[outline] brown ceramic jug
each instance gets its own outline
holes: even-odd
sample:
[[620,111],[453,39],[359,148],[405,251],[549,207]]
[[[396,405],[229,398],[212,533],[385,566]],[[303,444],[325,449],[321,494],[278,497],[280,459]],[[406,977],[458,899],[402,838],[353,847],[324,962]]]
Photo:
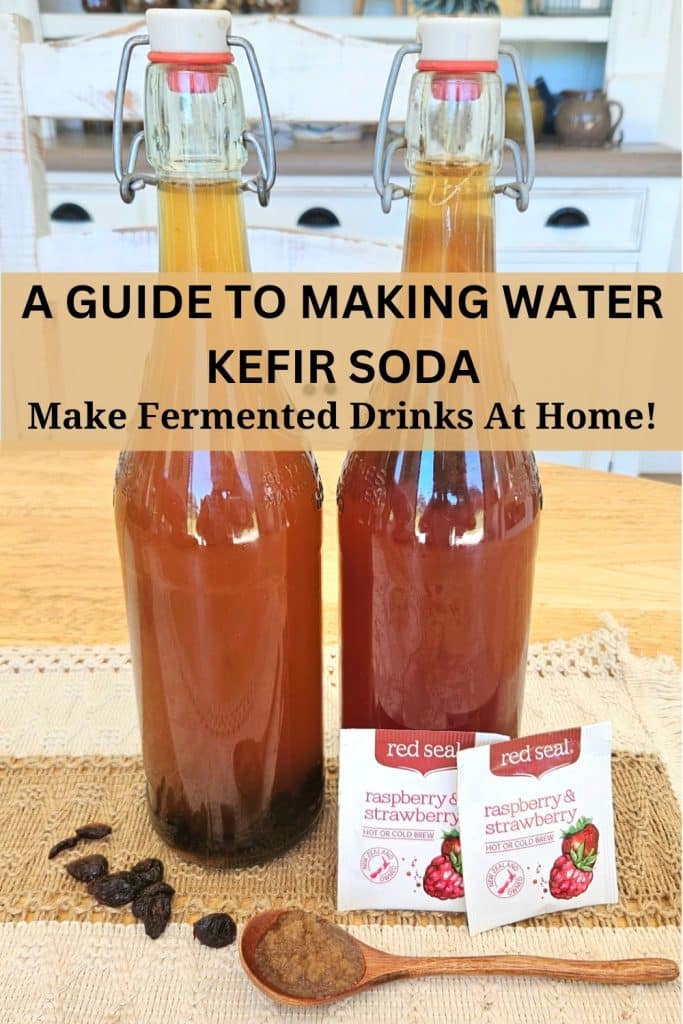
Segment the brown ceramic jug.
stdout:
[[[564,90],[561,95],[561,100],[555,117],[555,131],[560,141],[565,145],[580,146],[601,146],[608,142],[619,145],[623,138],[623,133],[615,134],[625,112],[620,102],[608,99],[604,91],[600,90],[583,91],[577,90]],[[617,119],[612,123],[610,107],[617,108]]]

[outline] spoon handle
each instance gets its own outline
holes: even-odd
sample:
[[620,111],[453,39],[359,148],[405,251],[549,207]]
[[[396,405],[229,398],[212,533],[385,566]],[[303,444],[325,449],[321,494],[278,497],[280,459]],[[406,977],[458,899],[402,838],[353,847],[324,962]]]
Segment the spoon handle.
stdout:
[[675,961],[659,958],[648,958],[596,961],[575,960],[519,955],[497,955],[482,957],[443,957],[399,958],[399,962],[395,961],[386,973],[392,976],[463,975],[501,975],[535,977],[563,980],[571,980],[609,984],[647,984],[676,980],[680,971]]

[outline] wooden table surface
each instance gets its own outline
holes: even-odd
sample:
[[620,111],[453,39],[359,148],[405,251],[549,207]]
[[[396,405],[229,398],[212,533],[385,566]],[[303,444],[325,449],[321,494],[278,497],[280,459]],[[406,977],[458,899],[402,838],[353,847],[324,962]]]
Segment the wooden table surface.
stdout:
[[[550,465],[541,466],[545,502],[536,575],[532,641],[568,638],[597,627],[600,613],[607,610],[631,630],[631,647],[638,654],[668,653],[680,660],[680,569],[681,491],[672,485]],[[0,454],[0,645],[125,643],[127,638],[112,515],[112,483],[115,458],[112,454]],[[334,642],[337,636],[337,563],[334,492],[342,456],[324,452],[319,459],[325,485],[324,598],[325,641]]]

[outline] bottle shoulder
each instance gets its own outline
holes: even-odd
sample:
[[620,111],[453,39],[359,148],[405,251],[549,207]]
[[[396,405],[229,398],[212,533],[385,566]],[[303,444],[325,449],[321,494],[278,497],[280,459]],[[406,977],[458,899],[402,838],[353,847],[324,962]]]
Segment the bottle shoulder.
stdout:
[[338,498],[342,499],[344,494],[367,489],[367,485],[385,493],[390,483],[399,486],[414,486],[419,492],[440,491],[465,494],[472,489],[496,495],[502,495],[515,490],[540,494],[541,486],[537,463],[532,451],[504,452],[457,451],[435,452],[426,450],[411,452],[350,452],[343,463],[337,490]]
[[532,452],[440,452],[420,451],[395,453],[355,452],[346,458],[337,491],[338,508],[341,522],[357,522],[372,530],[390,532],[405,539],[414,538],[420,542],[451,546],[465,534],[500,539],[532,523],[542,508],[542,493],[536,462]]
[[208,543],[221,538],[243,536],[250,530],[256,534],[272,533],[300,522],[305,522],[320,512],[322,501],[322,487],[315,459],[307,452],[264,453],[260,452],[123,452],[119,458],[114,487],[114,501],[118,516],[152,531],[199,537]]

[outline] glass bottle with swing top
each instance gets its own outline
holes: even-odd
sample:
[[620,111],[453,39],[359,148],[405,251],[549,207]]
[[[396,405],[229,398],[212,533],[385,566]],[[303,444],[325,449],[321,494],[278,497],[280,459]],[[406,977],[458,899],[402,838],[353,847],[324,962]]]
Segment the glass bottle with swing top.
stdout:
[[[542,498],[534,455],[526,451],[443,451],[352,452],[346,458],[338,488],[338,515],[340,540],[342,725],[347,728],[458,730],[518,734],[530,622],[533,578]],[[510,55],[522,80],[517,54],[499,46],[500,21],[492,18],[424,18],[418,22],[418,41],[400,50],[393,65],[378,130],[374,180],[386,213],[406,191],[387,180],[393,152],[405,144],[410,181],[403,261],[404,271],[481,274],[495,270],[494,193],[503,192],[525,210],[533,180],[533,131],[525,85],[520,81],[526,118],[526,161],[516,143],[511,143],[518,180],[496,186],[494,178],[502,163],[504,114],[502,84],[498,71],[499,52]],[[410,53],[419,55],[409,94],[405,140],[384,146],[392,96],[402,60]]]
[[[141,726],[148,801],[153,824],[164,839],[186,857],[206,863],[234,866],[256,863],[286,850],[308,831],[321,809],[323,786],[321,682],[321,486],[315,462],[307,452],[217,451],[123,451],[116,476],[114,503]],[[254,52],[246,40],[230,36],[230,15],[223,11],[150,11],[147,15],[149,37],[133,37],[125,46],[117,92],[114,142],[115,168],[124,200],[131,201],[139,187],[158,185],[160,267],[161,271],[232,274],[250,270],[242,198],[244,187],[252,188],[265,205],[275,177],[274,149],[268,107]],[[138,136],[125,166],[121,149],[123,99],[132,49],[149,42],[146,79],[144,143],[154,174],[136,172],[135,163],[143,137]],[[246,51],[260,99],[266,150],[247,131],[234,49]],[[258,145],[261,172],[253,182],[242,182],[247,140]]]

